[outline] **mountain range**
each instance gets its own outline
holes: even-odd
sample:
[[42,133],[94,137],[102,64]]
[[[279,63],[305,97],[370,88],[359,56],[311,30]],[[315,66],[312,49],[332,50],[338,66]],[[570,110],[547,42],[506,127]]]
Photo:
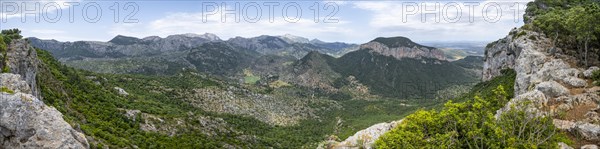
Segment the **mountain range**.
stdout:
[[[264,35],[250,38],[236,37],[226,40],[222,40],[216,35],[207,33],[202,35],[192,34],[171,35],[164,38],[153,36],[141,39],[119,35],[107,42],[84,41],[68,42],[62,42],[29,38],[33,46],[47,50],[62,62],[73,67],[103,73],[126,73],[160,75],[171,75],[183,70],[189,69],[243,83],[267,86],[275,81],[282,81],[286,83],[312,88],[324,94],[332,93],[345,95],[352,94],[342,90],[347,83],[349,77],[353,78],[369,89],[369,94],[377,95],[383,97],[406,98],[434,98],[437,91],[457,85],[473,84],[480,77],[476,67],[464,67],[458,64],[466,61],[450,61],[442,50],[416,43],[405,37],[377,38],[367,43],[359,45],[339,42],[324,42],[317,39],[309,40],[305,38],[288,34],[281,36],[272,36]],[[477,64],[482,62],[474,59],[468,63]]]

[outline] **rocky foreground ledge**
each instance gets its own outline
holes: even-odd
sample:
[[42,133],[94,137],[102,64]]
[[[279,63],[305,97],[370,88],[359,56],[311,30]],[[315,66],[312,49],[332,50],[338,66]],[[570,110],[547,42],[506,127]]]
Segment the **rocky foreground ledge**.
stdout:
[[47,148],[56,149],[70,148],[74,149],[89,148],[89,145],[84,134],[72,128],[70,124],[65,121],[62,114],[53,107],[46,106],[40,99],[41,95],[39,89],[36,83],[36,76],[39,63],[35,49],[29,45],[27,41],[22,39],[14,39],[6,52],[6,60],[2,67],[6,67],[10,68],[9,73],[0,73],[0,149],[26,148],[27,149]]
[[[499,75],[499,71],[503,69],[514,69],[517,74],[515,82],[515,98],[510,101],[506,106],[498,111],[497,115],[509,109],[512,104],[518,103],[524,101],[530,101],[533,105],[527,108],[534,111],[540,116],[550,116],[554,118],[554,125],[560,129],[581,137],[576,143],[583,148],[597,148],[596,144],[600,143],[600,87],[594,86],[590,78],[591,72],[600,69],[596,66],[592,66],[585,68],[578,67],[576,64],[581,60],[568,55],[561,54],[563,50],[569,50],[554,47],[551,39],[542,34],[533,31],[515,28],[504,38],[492,43],[486,47],[483,74],[483,80],[488,80]],[[564,144],[560,144],[561,148],[572,148]],[[527,35],[525,36],[513,36],[519,34]]]
[[0,84],[1,88],[0,97],[0,148],[73,148],[77,149],[90,148],[84,134],[74,129],[63,119],[63,115],[53,107],[48,106],[31,94],[31,90],[25,81],[21,79],[21,75],[4,73],[0,75]]

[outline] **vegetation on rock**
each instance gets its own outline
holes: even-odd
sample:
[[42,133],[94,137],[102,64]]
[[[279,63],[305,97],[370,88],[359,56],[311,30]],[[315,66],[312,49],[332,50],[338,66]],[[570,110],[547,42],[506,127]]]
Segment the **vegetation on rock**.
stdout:
[[565,51],[565,52],[582,60],[584,66],[589,66],[589,61],[588,59],[591,55],[600,60],[599,52],[597,51],[600,46],[598,42],[600,35],[600,19],[600,4],[598,1],[590,0],[561,0],[557,1],[553,0],[537,0],[528,4],[527,13],[535,17],[533,20],[534,28],[543,32],[554,39],[555,46],[568,49],[576,49],[576,51]]
[[596,82],[596,85],[599,86],[600,86],[600,70],[597,70],[593,72],[591,79]]
[[379,148],[556,148],[557,143],[563,141],[568,141],[563,134],[559,133],[552,123],[551,117],[531,117],[532,113],[519,108],[515,108],[503,113],[497,118],[494,117],[496,111],[504,106],[511,97],[515,75],[514,71],[505,71],[503,76],[497,77],[487,82],[478,84],[471,93],[464,96],[476,95],[461,103],[447,102],[440,111],[432,110],[420,110],[412,114],[407,116],[401,124],[384,135],[377,141],[376,146]]

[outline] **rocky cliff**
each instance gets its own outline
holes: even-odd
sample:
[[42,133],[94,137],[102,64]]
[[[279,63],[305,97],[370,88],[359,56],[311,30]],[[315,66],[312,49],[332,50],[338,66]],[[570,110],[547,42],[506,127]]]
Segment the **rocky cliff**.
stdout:
[[36,80],[37,70],[39,65],[39,61],[37,58],[37,54],[34,48],[25,40],[13,40],[11,44],[8,45],[7,58],[7,64],[10,69],[10,73],[19,74],[28,85],[32,92],[28,93],[33,95],[39,99],[42,99]]
[[36,84],[36,74],[39,61],[37,57],[35,49],[28,45],[27,40],[13,40],[7,51],[8,63],[11,73],[0,73],[0,148],[90,148],[84,134],[75,129],[63,119],[63,115],[57,110],[44,104],[40,99],[41,95]]
[[600,143],[600,118],[598,112],[600,100],[599,92],[600,88],[593,85],[589,79],[589,72],[598,67],[582,68],[577,66],[578,59],[561,53],[564,49],[553,47],[550,39],[543,34],[520,28],[522,29],[514,29],[504,38],[489,44],[486,48],[482,80],[488,80],[493,77],[498,76],[501,69],[514,69],[517,74],[515,82],[515,98],[510,101],[505,108],[498,111],[498,115],[513,105],[521,101],[530,101],[534,104],[528,109],[537,111],[540,116],[552,116],[557,127],[566,131],[584,137],[576,142]]

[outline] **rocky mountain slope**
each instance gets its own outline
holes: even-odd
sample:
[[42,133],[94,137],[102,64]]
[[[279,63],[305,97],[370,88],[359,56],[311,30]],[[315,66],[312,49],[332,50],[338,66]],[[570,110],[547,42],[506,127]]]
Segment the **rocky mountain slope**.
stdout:
[[349,83],[348,78],[352,78],[358,82],[363,90],[370,94],[386,97],[407,98],[433,98],[437,91],[457,85],[471,84],[478,81],[479,75],[477,63],[481,63],[481,59],[474,57],[467,60],[451,62],[446,61],[444,55],[437,49],[420,45],[411,41],[404,37],[396,37],[392,38],[378,38],[368,43],[361,45],[361,49],[347,54],[341,57],[336,58],[316,52],[312,52],[292,65],[291,73],[279,75],[286,81],[305,86],[320,89],[326,92],[343,92],[341,88],[345,85]]
[[[577,10],[584,10],[588,9],[597,10],[598,6],[597,1],[565,1],[559,2],[553,1],[537,0],[528,4],[528,8],[525,17],[526,24],[522,27],[511,30],[507,36],[487,45],[485,50],[482,77],[482,81],[491,81],[503,76],[507,69],[514,69],[514,75],[509,84],[514,88],[513,94],[507,104],[500,105],[493,118],[496,125],[508,126],[517,123],[523,131],[529,129],[532,123],[542,122],[530,120],[535,119],[547,119],[550,126],[534,126],[535,131],[527,133],[531,134],[551,130],[551,133],[537,137],[547,137],[545,141],[557,135],[566,135],[565,140],[554,140],[545,144],[563,149],[582,148],[598,148],[600,135],[599,111],[600,107],[600,88],[597,83],[598,77],[594,78],[594,72],[600,74],[597,53],[589,53],[583,50],[582,42],[574,42],[581,39],[574,39],[575,33],[568,33],[574,29],[565,29],[559,34],[554,30],[550,30],[552,34],[544,34],[546,27],[557,24],[542,24],[537,18],[549,11],[557,11],[568,12],[563,10],[573,7]],[[428,139],[435,139],[426,132],[424,134],[416,130],[429,130],[438,126],[424,123],[428,120],[411,122],[404,119],[400,125],[405,124],[409,129],[400,130],[388,135],[396,138],[386,140],[387,145],[407,146],[414,147],[414,142],[407,142],[412,144],[402,144],[402,136],[409,140],[414,138],[421,139],[420,135],[424,135]],[[369,142],[347,140],[355,143],[336,144],[332,147],[343,148],[370,148]],[[368,138],[380,136],[381,131],[390,130],[386,128],[377,130],[366,129],[356,134]],[[509,146],[513,145],[520,146],[518,142],[530,141],[530,137],[523,138],[521,133],[511,138],[514,144],[504,144]],[[516,110],[522,110],[521,115],[526,121],[520,123],[517,117],[506,117],[506,114],[511,115]],[[499,140],[490,140],[496,147],[506,137]],[[599,15],[590,13],[567,13],[571,15]],[[591,44],[590,50],[597,51],[597,44]],[[454,131],[442,130],[441,132],[456,135]],[[478,86],[472,90],[489,87],[490,85]],[[426,144],[416,145],[423,147],[434,143],[425,141]],[[552,21],[564,21],[571,18],[565,18]],[[445,136],[445,134],[433,133],[437,136]],[[372,128],[384,125],[385,123],[372,126]],[[424,128],[413,124],[427,125]],[[537,142],[533,146],[540,145],[544,142]],[[431,117],[422,115],[423,120]],[[458,110],[449,105],[450,110]],[[492,135],[503,134],[496,131]],[[507,122],[513,123],[509,125],[501,124]],[[435,142],[444,142],[447,138]],[[474,99],[479,100],[482,96],[478,96]],[[444,121],[440,126],[447,125]],[[586,30],[592,32],[598,32],[595,30]],[[445,148],[447,144],[441,143]],[[484,142],[485,138],[479,138]],[[452,144],[457,140],[451,140]],[[464,107],[459,109],[469,109]]]
[[[184,69],[194,69],[203,63],[211,63],[202,61],[205,57],[197,57],[190,61],[189,54],[196,55],[193,51],[212,51],[211,47],[215,44],[207,45],[202,44],[213,42],[218,42],[227,44],[235,50],[239,52],[249,53],[254,52],[259,54],[246,58],[253,60],[262,55],[293,56],[297,59],[302,57],[311,51],[318,51],[329,54],[339,56],[356,49],[358,46],[353,44],[339,43],[331,43],[318,41],[312,42],[307,39],[300,37],[291,35],[279,36],[261,36],[249,38],[235,37],[223,42],[217,35],[207,33],[202,35],[192,34],[187,34],[173,35],[163,38],[155,36],[146,37],[141,39],[119,35],[107,42],[91,41],[61,42],[53,40],[46,40],[38,39],[33,37],[29,39],[33,46],[50,51],[56,58],[70,66],[91,71],[106,73],[125,73],[148,74],[173,74]],[[235,59],[227,59],[232,62],[247,63],[246,61],[238,61]],[[240,73],[242,71],[234,71],[227,74]],[[210,55],[210,56],[219,58],[220,55]],[[218,70],[211,70],[208,72],[213,72]]]
[[0,74],[0,85],[1,89],[0,98],[0,148],[90,148],[86,138],[78,128],[75,129],[63,119],[63,114],[53,107],[48,106],[41,101],[41,96],[39,87],[36,80],[39,61],[37,58],[36,52],[25,40],[19,39],[13,39],[6,50],[7,66],[2,66],[9,68],[11,73],[4,73]]
[[[596,87],[588,80],[591,75],[584,75],[583,72],[597,69],[597,67],[583,68],[575,65],[578,60],[573,57],[559,53],[553,53],[549,51],[552,47],[552,40],[539,33],[528,30],[520,29],[513,29],[510,34],[515,34],[523,32],[527,35],[535,36],[537,40],[533,40],[525,36],[517,37],[510,35],[491,44],[487,47],[484,69],[483,80],[497,75],[496,69],[509,68],[514,69],[517,73],[517,77],[515,81],[515,98],[510,103],[522,101],[532,101],[534,104],[533,108],[537,110],[540,115],[555,116],[555,125],[559,128],[583,136],[583,140],[577,140],[580,142],[597,142],[600,135],[600,126],[598,122],[600,118],[595,110],[599,107],[600,97],[599,95],[600,87]],[[510,104],[504,108],[506,109],[510,108]]]
[[[498,111],[499,115],[516,103],[523,101],[530,101],[534,104],[528,108],[542,116],[548,116],[554,118],[554,125],[561,130],[568,132],[574,142],[574,147],[580,147],[589,144],[600,144],[600,127],[598,109],[600,109],[600,88],[594,84],[591,76],[592,72],[599,70],[597,65],[600,60],[595,57],[598,53],[589,54],[577,47],[578,43],[569,42],[567,37],[571,38],[573,33],[566,31],[560,34],[545,34],[545,26],[549,26],[551,22],[544,22],[548,16],[556,12],[547,12],[551,10],[562,11],[561,9],[575,10],[578,5],[590,6],[597,5],[597,2],[590,1],[578,2],[572,2],[572,5],[566,6],[548,1],[537,0],[528,4],[528,10],[525,15],[527,24],[520,28],[511,30],[508,36],[490,44],[486,48],[483,79],[488,79],[498,75],[498,69],[509,68],[514,69],[517,74],[515,82],[515,97],[502,109]],[[594,15],[593,13],[579,15]]]

